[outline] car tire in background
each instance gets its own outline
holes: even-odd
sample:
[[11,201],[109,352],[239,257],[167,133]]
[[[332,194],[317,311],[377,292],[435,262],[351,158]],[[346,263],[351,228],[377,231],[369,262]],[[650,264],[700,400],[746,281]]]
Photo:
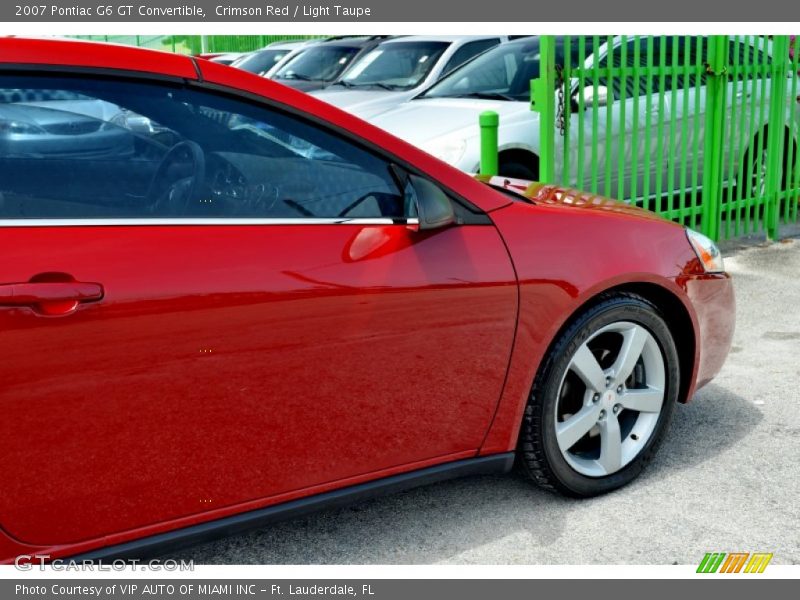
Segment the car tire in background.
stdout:
[[500,176],[531,181],[535,181],[538,180],[538,174],[535,169],[527,165],[515,161],[501,162],[498,170]]
[[[738,192],[732,187],[730,200],[735,201],[740,197],[758,199],[767,197],[767,179],[769,155],[768,145],[769,139],[769,131],[766,127],[758,133],[743,155],[739,174],[735,182],[738,185],[744,184],[744,190]],[[796,143],[789,130],[785,127],[783,135],[782,172],[778,190],[789,190],[792,184],[789,180],[788,162],[790,158],[797,162],[797,150]],[[764,208],[763,204],[751,209],[750,218],[755,219],[764,218]],[[786,197],[780,201],[780,210],[783,211],[787,201]],[[795,172],[796,168],[792,166],[791,172]]]
[[677,350],[670,329],[656,306],[636,294],[618,293],[602,296],[570,322],[552,345],[535,378],[524,415],[519,441],[518,463],[522,471],[543,487],[574,497],[590,497],[622,487],[638,476],[654,456],[668,428],[677,401],[680,375]]

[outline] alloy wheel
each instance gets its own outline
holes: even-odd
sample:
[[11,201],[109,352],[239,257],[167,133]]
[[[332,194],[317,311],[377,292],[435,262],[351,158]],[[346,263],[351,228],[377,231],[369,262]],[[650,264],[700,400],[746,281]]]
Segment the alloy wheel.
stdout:
[[609,324],[595,332],[575,351],[561,380],[555,414],[556,440],[563,457],[574,470],[588,477],[602,477],[618,472],[638,456],[654,432],[664,403],[666,380],[665,359],[657,341],[651,332],[640,323],[620,321]]

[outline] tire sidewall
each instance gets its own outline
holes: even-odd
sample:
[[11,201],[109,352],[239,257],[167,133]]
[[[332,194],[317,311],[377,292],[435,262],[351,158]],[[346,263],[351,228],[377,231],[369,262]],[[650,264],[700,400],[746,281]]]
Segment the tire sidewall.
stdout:
[[[679,372],[677,351],[669,328],[654,308],[644,302],[629,298],[621,298],[612,306],[599,306],[583,315],[583,322],[561,348],[548,369],[543,382],[540,407],[541,415],[543,452],[558,483],[569,493],[580,496],[591,496],[608,492],[625,485],[638,476],[648,463],[661,443],[670,423],[678,395],[679,383]],[[556,437],[555,426],[555,417],[561,381],[576,350],[602,327],[620,321],[632,322],[644,327],[653,335],[661,351],[665,366],[665,393],[661,412],[653,432],[638,455],[622,469],[610,475],[602,477],[588,477],[574,470],[561,453]]]
[[510,161],[503,164],[499,170],[502,177],[507,177],[526,180],[535,180],[537,178],[533,169],[520,163],[514,161]]

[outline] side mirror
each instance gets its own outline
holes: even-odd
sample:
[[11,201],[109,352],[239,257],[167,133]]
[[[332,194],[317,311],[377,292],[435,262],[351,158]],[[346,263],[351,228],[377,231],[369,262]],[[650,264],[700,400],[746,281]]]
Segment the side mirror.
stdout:
[[595,92],[595,87],[591,85],[587,85],[573,95],[573,107],[577,110],[580,105],[579,95],[582,96],[584,109],[588,108],[599,107],[604,107],[608,105],[609,99],[609,91],[606,86],[598,85]]
[[431,230],[446,227],[456,223],[456,214],[451,200],[439,186],[424,178],[409,173],[407,183],[408,189],[406,193],[412,196],[410,200],[416,207],[416,212],[419,217],[419,230]]

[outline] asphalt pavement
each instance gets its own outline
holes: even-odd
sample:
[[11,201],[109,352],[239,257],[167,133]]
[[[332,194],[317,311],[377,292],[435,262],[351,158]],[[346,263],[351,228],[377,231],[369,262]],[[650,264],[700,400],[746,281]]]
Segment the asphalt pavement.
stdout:
[[773,564],[800,564],[800,238],[788,238],[779,243],[737,242],[722,246],[727,268],[734,276],[737,299],[737,327],[732,351],[720,375],[697,394],[691,404],[678,407],[669,435],[649,469],[632,485],[603,497],[583,501],[567,499],[537,488],[519,475],[472,477],[438,484],[336,510],[330,510],[173,553],[170,558],[192,559],[199,564],[651,564],[697,564],[707,551],[773,552]]

